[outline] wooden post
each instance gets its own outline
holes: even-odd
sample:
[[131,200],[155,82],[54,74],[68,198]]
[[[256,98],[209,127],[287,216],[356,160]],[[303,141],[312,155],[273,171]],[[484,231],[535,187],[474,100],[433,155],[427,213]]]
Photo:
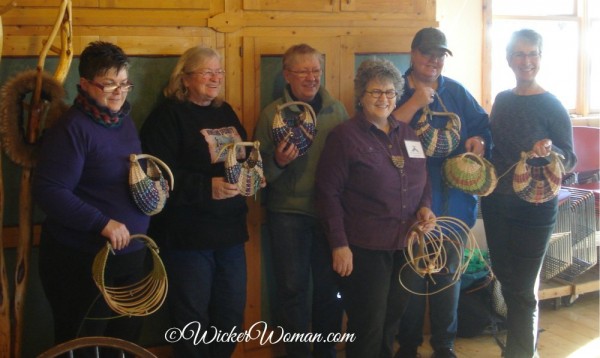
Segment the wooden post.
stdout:
[[[23,167],[21,176],[19,202],[19,242],[17,248],[17,264],[15,274],[14,313],[13,347],[14,353],[13,357],[21,357],[24,321],[24,308],[29,270],[29,263],[33,231],[32,173],[34,168]],[[36,144],[40,133],[40,116],[43,112],[43,104],[41,100],[42,74],[46,57],[50,49],[60,54],[58,66],[54,76],[60,83],[64,82],[70,66],[73,54],[72,43],[72,5],[71,0],[62,0],[58,16],[52,31],[45,43],[38,59],[36,84],[29,108],[29,113],[27,133],[27,141],[31,144]],[[52,45],[59,31],[61,32],[61,48],[57,49]]]
[[[6,265],[4,256],[3,233],[4,194],[3,177],[2,164],[0,155],[0,357],[9,357],[11,350],[11,331],[10,308],[10,298],[8,284],[8,276],[6,270]],[[16,2],[12,1],[0,9],[0,57],[1,57],[3,45],[3,34],[2,15],[11,9],[16,6]]]

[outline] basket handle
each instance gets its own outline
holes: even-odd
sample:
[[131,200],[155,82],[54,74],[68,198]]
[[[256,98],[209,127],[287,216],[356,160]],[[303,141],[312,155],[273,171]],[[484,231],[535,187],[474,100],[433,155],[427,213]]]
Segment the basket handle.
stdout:
[[[157,244],[148,236],[144,234],[134,234],[130,235],[130,240],[137,239],[144,242],[148,248],[158,254],[159,252],[159,248]],[[115,254],[111,244],[107,239],[106,245],[109,251],[113,254]]]
[[305,102],[299,101],[291,101],[280,105],[277,107],[277,111],[280,112],[284,109],[290,106],[294,105],[303,107],[307,109],[313,119],[315,126],[317,125],[317,117],[311,105]]
[[237,142],[229,143],[223,146],[220,150],[216,158],[220,158],[224,151],[230,149],[231,151],[227,154],[231,155],[235,155],[236,151],[236,146],[251,146],[258,150],[260,146],[260,142],[258,141],[251,142],[247,141],[240,141],[242,142]]
[[159,248],[157,244],[148,236],[144,234],[132,234],[131,236],[130,234],[130,239],[137,239],[144,242],[148,248],[149,248],[157,253],[159,253]]
[[146,159],[151,160],[157,163],[166,171],[169,176],[170,180],[170,190],[172,191],[174,188],[174,177],[169,167],[163,161],[156,157],[148,154],[131,154],[130,157],[130,162],[136,162],[140,159]]
[[462,154],[461,155],[461,156],[472,160],[478,163],[479,165],[484,166],[485,166],[485,164],[481,157],[471,152],[466,152]]

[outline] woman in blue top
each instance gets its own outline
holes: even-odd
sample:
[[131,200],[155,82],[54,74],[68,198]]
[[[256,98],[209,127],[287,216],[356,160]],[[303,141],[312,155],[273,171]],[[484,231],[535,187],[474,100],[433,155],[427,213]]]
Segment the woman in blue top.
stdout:
[[494,272],[502,286],[502,291],[507,307],[507,324],[508,332],[504,358],[536,357],[539,274],[557,216],[559,199],[555,198],[543,203],[535,204],[521,199],[514,192],[512,182],[514,170],[512,166],[520,160],[521,152],[532,152],[543,165],[552,150],[564,156],[563,165],[567,171],[577,163],[573,147],[571,122],[568,113],[556,97],[545,90],[537,83],[536,76],[540,67],[542,48],[542,37],[534,31],[525,29],[514,33],[507,47],[506,58],[516,77],[516,87],[497,94],[491,113],[491,127],[494,138],[494,147],[492,151],[492,161],[499,174],[509,172],[501,177],[493,194],[482,199],[482,210],[486,236]]
[[78,94],[73,105],[52,128],[47,131],[42,138],[40,154],[33,180],[34,199],[47,216],[42,226],[39,265],[40,277],[54,317],[55,342],[59,343],[81,336],[112,336],[136,342],[141,328],[141,318],[125,317],[116,319],[102,298],[92,278],[91,269],[95,254],[109,242],[117,255],[109,255],[105,277],[107,286],[121,286],[137,282],[143,277],[146,252],[144,243],[130,240],[130,235],[146,233],[149,219],[135,204],[130,195],[128,183],[129,155],[141,153],[141,146],[126,97],[133,87],[128,76],[129,60],[121,48],[107,42],[93,42],[85,48],[80,57]]
[[[428,142],[421,137],[424,147],[436,150],[427,156],[427,168],[432,187],[432,209],[436,216],[449,216],[462,220],[469,228],[474,226],[476,219],[477,197],[445,184],[442,175],[442,165],[446,159],[466,152],[483,155],[490,146],[491,140],[488,115],[467,90],[458,82],[441,74],[447,55],[452,53],[448,48],[445,35],[440,30],[433,28],[424,28],[416,33],[411,44],[411,66],[404,75],[405,81],[404,92],[393,115],[398,121],[407,122],[415,129],[425,125],[430,125],[430,131],[436,128],[445,128],[450,117],[435,114],[423,119],[425,106],[434,112],[451,112],[460,118],[460,130],[455,142]],[[431,328],[431,342],[436,358],[455,357],[453,350],[457,327],[457,310],[460,285],[457,283],[429,297]],[[425,306],[424,296],[413,296],[403,319],[399,337],[401,347],[398,357],[416,357],[417,347],[422,343],[423,321]],[[432,275],[435,282],[430,282],[428,292],[435,292],[451,284],[459,257],[455,255],[449,259],[449,271]],[[448,245],[447,252],[451,255],[457,251]],[[426,288],[415,288],[416,292],[426,292]],[[423,280],[423,287],[428,283]]]

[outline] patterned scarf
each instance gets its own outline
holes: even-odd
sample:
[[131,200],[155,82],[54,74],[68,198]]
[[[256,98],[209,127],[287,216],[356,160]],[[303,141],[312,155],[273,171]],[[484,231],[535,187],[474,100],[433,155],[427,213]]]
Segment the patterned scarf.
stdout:
[[122,119],[127,115],[128,115],[131,109],[129,102],[125,101],[121,109],[117,112],[112,112],[106,107],[100,105],[82,89],[80,85],[77,85],[78,95],[74,101],[74,105],[88,115],[94,121],[106,127],[119,127],[122,123]]

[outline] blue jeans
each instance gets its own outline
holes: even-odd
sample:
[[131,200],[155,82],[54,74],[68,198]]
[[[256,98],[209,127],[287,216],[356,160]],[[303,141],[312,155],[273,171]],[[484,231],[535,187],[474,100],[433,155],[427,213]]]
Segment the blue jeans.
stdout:
[[400,268],[404,266],[405,260],[403,251],[368,250],[351,245],[353,260],[353,270],[350,275],[340,279],[344,306],[348,317],[347,327],[348,333],[355,334],[355,342],[348,342],[346,346],[346,357],[351,358],[378,357],[385,358],[392,357],[394,337],[398,331],[400,320],[409,298],[409,293],[401,287],[399,280]]
[[482,199],[482,212],[485,230],[493,271],[501,284],[503,294],[507,307],[507,328],[508,332],[504,358],[528,358],[536,356],[538,321],[538,303],[539,275],[558,212],[558,198],[541,204],[532,204],[524,201],[515,196],[493,194]]
[[[457,243],[453,243],[444,240],[444,246],[447,257],[447,270],[422,278],[411,270],[407,270],[406,275],[411,275],[411,290],[417,293],[435,293],[426,295],[411,295],[407,308],[402,318],[398,335],[398,341],[401,347],[419,347],[423,342],[423,330],[426,302],[427,298],[429,302],[429,315],[431,327],[431,335],[430,344],[434,350],[445,348],[453,348],[457,330],[457,311],[460,292],[460,279],[452,285],[453,277],[457,269],[461,252],[456,250]],[[462,245],[467,237],[461,237]]]
[[[213,250],[165,250],[163,257],[169,280],[169,291],[167,297],[172,324],[179,329],[184,328],[188,323],[196,321],[200,323],[201,331],[209,330],[208,338],[213,337],[212,332],[219,329],[223,332],[241,332],[242,328],[246,298],[246,261],[244,243],[232,247]],[[214,343],[206,344],[202,342],[195,344],[193,339],[181,339],[174,344],[175,357],[185,358],[192,357],[221,358],[230,357],[235,348],[235,343]]]
[[[337,274],[333,271],[331,253],[328,243],[317,219],[304,215],[268,212],[268,227],[270,235],[274,275],[276,281],[278,305],[276,317],[286,333],[304,333],[311,332],[311,320],[313,333],[321,333],[324,338],[330,333],[341,332],[342,305],[338,297]],[[310,343],[294,342],[286,342],[285,348],[288,357],[311,357]],[[335,343],[315,343],[313,347],[314,357],[335,357]],[[312,273],[312,301],[309,296],[311,275]]]

